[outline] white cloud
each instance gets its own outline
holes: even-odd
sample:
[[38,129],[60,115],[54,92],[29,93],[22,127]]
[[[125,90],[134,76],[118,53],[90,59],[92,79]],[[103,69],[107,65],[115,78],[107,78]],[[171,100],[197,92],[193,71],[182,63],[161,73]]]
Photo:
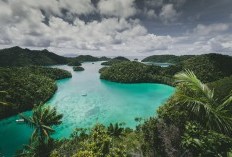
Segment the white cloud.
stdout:
[[155,10],[149,9],[151,10],[145,10],[144,13],[148,18],[149,19],[156,19],[157,17],[156,12],[155,14]]
[[[0,1],[0,45],[34,47],[47,48],[57,50],[66,49],[75,51],[93,53],[100,53],[105,55],[120,54],[130,55],[137,54],[151,54],[155,53],[164,54],[170,53],[175,54],[198,53],[216,52],[220,51],[229,54],[232,49],[232,36],[227,33],[230,29],[230,24],[224,23],[216,23],[208,25],[200,24],[186,34],[174,37],[169,35],[158,35],[154,33],[148,32],[148,30],[138,18],[138,14],[148,17],[153,22],[160,22],[158,19],[167,24],[174,22],[180,17],[179,7],[185,3],[185,0],[173,0],[165,1],[161,0],[155,1],[149,0],[145,1],[145,5],[150,5],[150,7],[142,8],[139,11],[134,0],[101,0],[95,7],[90,0],[42,0],[38,1],[34,0],[10,0],[6,1]],[[83,14],[85,18],[89,18],[88,15],[95,13],[99,18],[84,21],[82,16],[78,16]],[[157,28],[164,26],[158,23],[158,27],[153,29],[155,32]],[[66,15],[63,14],[62,9],[67,10]],[[71,16],[69,17],[70,22],[65,21],[67,20],[67,15]],[[44,24],[45,21],[50,24]]]
[[167,4],[163,6],[161,11],[159,15],[162,21],[164,21],[166,23],[176,21],[176,20],[180,14],[181,13],[178,13],[175,9],[173,4]]
[[79,14],[83,14],[86,15],[95,11],[95,8],[91,2],[91,0],[59,0],[60,4],[59,4],[61,8],[67,9],[69,11],[73,13]]
[[211,34],[221,32],[223,32],[229,29],[229,25],[224,23],[217,23],[219,24],[214,24],[208,25],[198,24],[196,28],[195,27],[194,32],[196,35],[200,35],[202,36]]
[[[53,14],[60,15],[60,8],[69,8],[72,13],[81,14],[86,14],[94,10],[91,3],[90,6],[90,0],[80,0],[75,4],[70,1],[58,1],[54,2],[54,6],[49,2],[43,0],[33,3],[30,1],[23,0],[15,1],[12,0],[8,2],[10,3],[0,2],[5,9],[0,10],[4,16],[0,16],[0,21],[5,20],[1,24],[0,32],[2,36],[0,36],[0,43],[4,45],[8,44],[11,45],[16,45],[30,47],[37,47],[46,48],[50,47],[59,48],[65,48],[76,49],[84,51],[105,51],[116,52],[118,51],[132,53],[143,52],[168,49],[172,37],[168,36],[158,36],[148,33],[146,28],[142,25],[138,19],[126,19],[135,14],[133,3],[133,0],[125,1],[124,0],[118,1],[101,1],[99,4],[99,8],[102,14],[112,15],[117,17],[104,18],[100,21],[96,21],[86,22],[77,17],[74,17],[75,19],[72,24],[59,17],[53,16]],[[41,11],[43,8],[49,16],[49,25],[44,24],[45,16]],[[103,4],[108,6],[108,11],[101,8]],[[149,14],[153,14],[155,12],[150,11]],[[19,5],[23,2],[24,5]]]
[[136,10],[134,4],[134,0],[100,0],[99,4],[98,2],[98,7],[102,15],[113,16],[125,18],[127,18],[136,14]]

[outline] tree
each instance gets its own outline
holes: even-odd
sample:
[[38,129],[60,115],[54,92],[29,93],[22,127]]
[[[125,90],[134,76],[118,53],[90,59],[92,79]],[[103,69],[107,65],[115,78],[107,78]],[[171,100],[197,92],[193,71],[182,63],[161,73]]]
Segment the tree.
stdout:
[[208,86],[204,84],[197,78],[193,72],[186,70],[188,71],[180,73],[176,75],[175,74],[176,81],[178,84],[175,96],[174,97],[176,105],[181,105],[181,107],[185,110],[189,112],[189,118],[196,121],[201,124],[201,125],[207,129],[213,130],[223,134],[231,135],[232,129],[232,118],[231,113],[230,106],[232,103],[232,94],[231,94],[226,98],[222,100],[218,100],[214,98],[214,91],[208,88]]
[[214,157],[218,157],[227,156],[227,153],[231,151],[232,143],[232,139],[227,136],[218,133],[213,131],[204,130],[199,124],[195,123],[188,122],[185,127],[185,132],[183,136],[182,135],[182,140],[181,144],[184,149],[187,153],[189,151],[191,152],[193,156],[198,156],[209,157],[207,156]]
[[34,128],[31,138],[32,141],[38,139],[40,143],[47,143],[50,138],[50,135],[56,131],[52,128],[52,126],[61,124],[62,122],[61,120],[63,116],[62,114],[58,114],[55,108],[53,108],[49,106],[44,107],[41,105],[40,105],[34,109],[31,117],[27,117],[22,114],[19,115],[24,119],[24,122],[31,127]]
[[116,123],[114,126],[111,122],[109,126],[107,129],[108,134],[111,136],[118,138],[121,138],[119,137],[123,135],[123,132],[124,128],[120,127],[120,124]]

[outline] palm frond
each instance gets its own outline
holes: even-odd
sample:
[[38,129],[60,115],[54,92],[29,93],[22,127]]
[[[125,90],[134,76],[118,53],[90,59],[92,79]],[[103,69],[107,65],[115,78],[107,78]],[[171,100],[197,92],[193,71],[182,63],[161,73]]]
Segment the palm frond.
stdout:
[[29,126],[29,127],[34,128],[36,127],[36,125],[32,118],[31,117],[27,117],[22,114],[19,114],[19,116],[25,121],[23,122]]
[[229,96],[222,104],[218,104],[218,103],[214,98],[214,91],[208,88],[207,85],[203,84],[200,80],[198,80],[194,73],[188,70],[185,71],[176,75],[175,76],[177,84],[178,82],[177,90],[175,96],[175,100],[177,104],[181,104],[185,110],[186,110],[192,115],[191,118],[206,127],[206,128],[215,130],[229,135],[232,131],[232,117],[230,112],[228,108],[231,104],[232,100],[232,95]]

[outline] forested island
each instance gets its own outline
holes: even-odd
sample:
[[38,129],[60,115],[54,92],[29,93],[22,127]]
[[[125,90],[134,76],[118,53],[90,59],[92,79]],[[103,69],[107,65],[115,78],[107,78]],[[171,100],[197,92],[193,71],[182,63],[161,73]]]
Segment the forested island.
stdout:
[[180,62],[188,59],[194,57],[194,55],[184,55],[180,56],[170,55],[152,55],[154,56],[150,56],[143,59],[142,62],[152,62],[167,63],[180,63]]
[[138,124],[134,129],[126,127],[123,123],[110,124],[107,126],[101,124],[97,124],[91,128],[78,128],[72,133],[68,139],[54,139],[52,135],[55,131],[54,126],[62,124],[62,113],[58,113],[56,109],[49,106],[42,105],[53,95],[57,88],[55,80],[57,80],[71,77],[71,73],[64,70],[48,67],[40,67],[47,65],[67,64],[73,66],[73,70],[82,68],[79,66],[84,62],[92,62],[102,60],[108,60],[108,58],[102,58],[86,56],[81,56],[74,58],[68,58],[56,55],[45,50],[39,51],[24,49],[17,47],[0,50],[1,67],[0,70],[0,118],[4,118],[33,108],[32,115],[28,116],[21,114],[20,115],[26,125],[32,127],[34,131],[28,144],[16,153],[16,156],[25,157],[62,157],[66,156],[77,157],[122,157],[137,156],[154,157],[158,156],[163,157],[177,157],[181,156],[190,157],[206,157],[210,156],[214,157],[227,156],[231,155],[232,149],[232,68],[232,57],[218,54],[208,54],[192,56],[153,56],[142,61],[173,63],[175,64],[165,67],[149,65],[119,57],[103,64],[107,66],[99,70],[101,79],[123,83],[161,83],[175,86],[176,90],[174,95],[158,109],[157,115],[146,119],[134,117]]
[[113,58],[106,62],[102,62],[101,65],[111,65],[125,61],[130,61],[130,60],[124,57],[120,56]]
[[73,69],[75,71],[84,71],[84,68],[80,66],[74,66]]
[[[100,70],[101,75],[100,78],[112,81],[124,83],[152,82],[157,83],[163,83],[173,85],[174,81],[173,76],[177,73],[185,70],[186,69],[193,71],[196,75],[202,82],[207,83],[228,77],[232,75],[232,69],[228,67],[232,67],[232,57],[224,55],[216,54],[203,54],[205,55],[182,57],[181,55],[180,57],[182,61],[173,65],[167,67],[163,67],[152,65],[146,65],[142,63],[134,62],[126,61],[128,62],[122,62],[118,64],[115,64],[109,67],[105,67]],[[166,64],[170,60],[170,56],[162,57],[166,59],[162,59]],[[183,58],[188,58],[184,61]],[[176,59],[177,56],[173,57]],[[157,57],[160,59],[160,56]],[[155,58],[155,56],[152,57]]]
[[0,105],[0,118],[7,117],[14,114],[31,109],[36,105],[42,104],[46,102],[55,92],[57,88],[55,81],[60,79],[69,78],[71,77],[71,73],[61,69],[33,66],[27,67],[20,67],[0,68],[0,88],[1,102],[4,102],[8,105]]
[[96,57],[89,55],[80,55],[76,57],[71,58],[69,57],[60,56],[56,54],[45,49],[43,50],[31,50],[26,48],[24,49],[20,47],[16,46],[14,47],[8,48],[0,50],[0,67],[17,66],[21,66],[36,65],[41,66],[56,65],[60,65],[67,64],[71,66],[80,66],[81,63],[84,62],[107,61],[111,58],[103,57]]

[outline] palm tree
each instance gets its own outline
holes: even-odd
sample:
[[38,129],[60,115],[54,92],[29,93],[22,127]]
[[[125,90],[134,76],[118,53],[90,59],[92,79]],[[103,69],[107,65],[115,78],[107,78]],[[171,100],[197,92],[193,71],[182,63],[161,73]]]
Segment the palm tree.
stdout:
[[31,138],[32,141],[38,140],[39,142],[43,144],[47,143],[50,138],[50,135],[56,131],[52,128],[52,126],[61,124],[62,122],[61,120],[63,116],[62,114],[58,114],[55,108],[53,108],[49,106],[44,107],[41,105],[40,105],[34,109],[31,117],[27,117],[22,114],[19,115],[24,119],[24,122],[31,127],[34,128]]
[[107,129],[108,134],[114,137],[119,138],[123,133],[124,128],[120,127],[120,124],[116,123],[114,126],[111,122],[109,126]]
[[38,140],[33,140],[35,141],[30,141],[32,142],[26,145],[24,145],[24,149],[17,153],[16,156],[17,157],[49,157],[51,152],[54,148],[54,142],[53,140],[49,140],[48,143],[41,144]]
[[206,84],[204,84],[199,80],[197,78],[193,72],[186,70],[186,71],[175,75],[176,81],[178,84],[176,92],[175,99],[176,104],[180,105],[186,110],[189,112],[191,119],[196,121],[201,124],[208,129],[210,129],[229,135],[231,135],[232,131],[232,116],[230,108],[232,103],[232,94],[231,94],[226,98],[222,100],[218,100],[214,98],[214,91],[208,88]]

